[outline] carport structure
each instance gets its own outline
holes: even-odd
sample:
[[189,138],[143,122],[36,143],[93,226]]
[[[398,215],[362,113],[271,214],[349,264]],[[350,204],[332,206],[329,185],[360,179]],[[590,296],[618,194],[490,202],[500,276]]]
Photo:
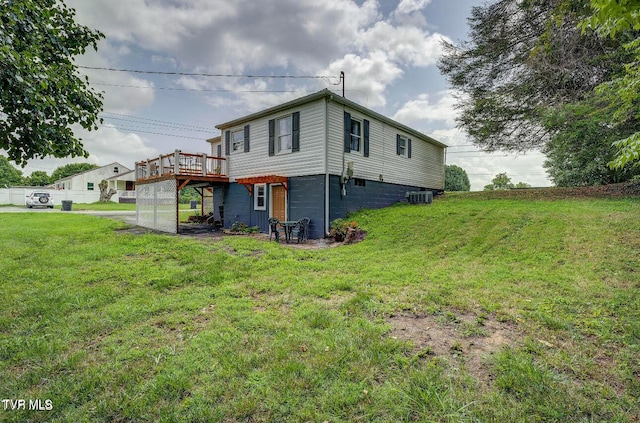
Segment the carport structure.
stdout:
[[[178,198],[180,190],[187,187],[193,187],[199,192],[203,199],[201,209],[202,215],[213,211],[215,220],[221,220],[222,209],[215,210],[215,204],[222,205],[223,189],[229,184],[229,179],[226,173],[226,158],[210,156],[204,153],[194,154],[175,150],[175,152],[137,163],[135,167],[136,175],[136,199],[137,225],[159,231],[177,234],[179,230],[179,203]],[[213,202],[210,209],[205,210],[205,198],[209,192]]]

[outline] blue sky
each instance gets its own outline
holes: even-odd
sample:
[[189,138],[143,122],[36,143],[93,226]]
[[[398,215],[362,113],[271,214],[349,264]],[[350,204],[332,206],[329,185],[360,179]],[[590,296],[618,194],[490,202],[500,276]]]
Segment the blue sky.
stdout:
[[239,75],[325,76],[329,78],[263,78],[209,77],[121,72],[81,68],[96,89],[104,92],[104,122],[98,131],[78,132],[91,156],[87,158],[33,160],[23,171],[25,175],[37,169],[50,172],[65,163],[87,161],[101,165],[117,161],[130,168],[137,161],[179,149],[190,152],[206,152],[208,145],[204,140],[219,134],[214,125],[326,88],[340,90],[336,83],[340,70],[346,73],[346,97],[427,134],[449,145],[447,163],[462,166],[470,176],[473,190],[481,190],[497,173],[506,172],[514,182],[523,181],[535,186],[550,185],[542,166],[544,158],[538,151],[523,155],[488,154],[478,151],[455,125],[454,96],[436,67],[443,39],[457,42],[467,38],[467,20],[472,6],[482,4],[483,0],[400,0],[396,1],[306,0],[91,0],[64,0],[77,11],[77,21],[103,32],[107,37],[100,42],[98,52],[89,52],[75,61],[81,66],[166,72]]

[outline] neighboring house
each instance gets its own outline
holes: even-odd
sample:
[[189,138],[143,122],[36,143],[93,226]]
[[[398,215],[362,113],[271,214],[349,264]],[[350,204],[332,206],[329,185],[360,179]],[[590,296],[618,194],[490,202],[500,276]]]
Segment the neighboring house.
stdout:
[[[117,187],[124,187],[123,191],[131,190],[135,190],[135,172],[119,163],[115,162],[110,164],[63,178],[54,182],[55,188],[59,190],[70,190],[95,192],[97,200],[100,194],[99,183],[103,180],[107,180],[113,189],[120,189]],[[118,196],[113,196],[111,200],[118,202]]]
[[430,137],[327,90],[323,91],[216,126],[222,133],[221,145],[213,144],[218,152],[223,151],[226,156],[227,172],[230,182],[224,193],[224,224],[227,228],[236,220],[268,231],[267,219],[272,216],[282,220],[296,220],[303,217],[311,218],[311,237],[318,238],[328,233],[331,221],[363,208],[380,208],[404,200],[407,192],[428,190],[438,192],[444,190],[445,154],[446,145]]
[[108,189],[114,189],[117,193],[110,200],[121,203],[136,203],[135,179],[136,180],[135,170],[128,170],[130,171],[123,172],[106,179],[108,184]]

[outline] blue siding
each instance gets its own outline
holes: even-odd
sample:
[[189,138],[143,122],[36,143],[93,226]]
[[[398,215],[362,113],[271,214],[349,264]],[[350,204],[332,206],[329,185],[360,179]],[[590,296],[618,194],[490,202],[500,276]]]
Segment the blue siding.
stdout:
[[341,196],[340,176],[335,175],[330,175],[330,221],[339,218],[343,218],[348,213],[356,212],[361,209],[376,209],[386,207],[398,202],[405,201],[405,196],[407,191],[419,191],[424,189],[416,186],[401,185],[369,180],[365,180],[365,186],[356,186],[353,179],[349,180],[346,186],[346,196]]
[[310,217],[310,228],[309,237],[313,239],[324,238],[324,233],[325,187],[325,175],[313,175],[315,176],[293,177],[289,178],[288,211],[289,220],[297,220],[304,217]]
[[236,183],[231,183],[225,191],[224,200],[224,228],[230,228],[233,223],[237,221],[242,222],[250,226],[259,226],[262,232],[268,231],[268,211],[258,211],[254,210],[254,202],[253,198],[245,187]]

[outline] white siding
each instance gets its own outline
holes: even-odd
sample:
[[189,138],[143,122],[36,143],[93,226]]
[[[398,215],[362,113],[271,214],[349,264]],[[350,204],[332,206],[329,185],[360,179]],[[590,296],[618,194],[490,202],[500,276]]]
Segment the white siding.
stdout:
[[[384,182],[398,184],[410,185],[428,188],[444,189],[444,149],[429,142],[424,138],[420,139],[413,135],[408,134],[390,125],[334,102],[329,102],[329,173],[339,175],[343,173],[343,165],[346,173],[347,162],[353,162],[354,177],[372,180],[380,180],[380,174]],[[344,153],[344,110],[351,114],[352,119],[362,120],[367,119],[370,123],[370,142],[369,157],[363,157],[361,146],[361,152]],[[399,134],[412,140],[412,158],[401,157],[396,154],[396,138]]]
[[[112,164],[88,171],[77,174],[63,180],[65,183],[65,189],[82,190],[87,191],[88,183],[93,183],[93,191],[99,191],[98,185],[102,180],[106,180],[113,177],[130,171],[131,170],[118,163],[112,163]],[[114,167],[118,167],[119,173],[114,173]]]
[[[238,178],[271,175],[287,176],[287,177],[319,174],[324,173],[325,155],[325,103],[323,98],[312,102],[274,114],[262,117],[245,123],[239,126],[225,129],[222,135],[223,151],[225,142],[225,134],[227,130],[233,131],[242,130],[245,124],[250,125],[250,152],[238,151],[227,156],[228,164],[228,173],[231,180]],[[268,123],[270,119],[275,119],[289,115],[295,112],[300,112],[300,151],[282,155],[269,156],[268,151],[269,138]]]

